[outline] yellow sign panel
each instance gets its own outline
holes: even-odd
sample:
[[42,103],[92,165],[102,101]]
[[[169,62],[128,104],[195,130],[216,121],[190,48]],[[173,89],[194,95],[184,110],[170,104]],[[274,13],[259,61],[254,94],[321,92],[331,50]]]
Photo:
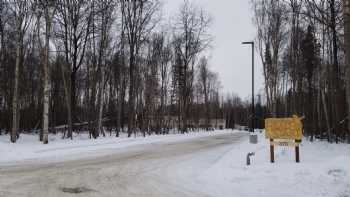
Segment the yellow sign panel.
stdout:
[[273,139],[288,139],[301,140],[302,136],[302,123],[301,121],[302,119],[296,116],[293,116],[293,118],[273,118],[265,119],[266,138]]

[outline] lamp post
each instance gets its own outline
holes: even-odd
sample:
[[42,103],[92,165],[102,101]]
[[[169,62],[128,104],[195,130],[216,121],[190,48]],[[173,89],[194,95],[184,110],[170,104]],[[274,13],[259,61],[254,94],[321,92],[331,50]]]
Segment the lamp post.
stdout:
[[254,42],[250,41],[252,42],[242,42],[242,44],[247,45],[251,45],[252,49],[252,112],[251,123],[251,127],[250,132],[254,132],[255,120],[255,112],[254,95]]

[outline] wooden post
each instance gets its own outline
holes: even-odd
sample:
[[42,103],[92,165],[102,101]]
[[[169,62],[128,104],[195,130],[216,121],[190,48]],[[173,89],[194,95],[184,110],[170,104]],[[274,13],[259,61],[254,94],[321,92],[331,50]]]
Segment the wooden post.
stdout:
[[273,139],[270,139],[270,156],[271,163],[274,163],[274,146],[271,142],[273,142]]
[[[295,147],[295,152],[296,162],[299,163],[300,161],[299,145],[300,144],[297,144]],[[301,143],[300,142],[300,140],[295,140],[296,143]]]
[[297,163],[301,162],[300,161],[299,152],[299,148],[298,144],[295,148],[296,160]]

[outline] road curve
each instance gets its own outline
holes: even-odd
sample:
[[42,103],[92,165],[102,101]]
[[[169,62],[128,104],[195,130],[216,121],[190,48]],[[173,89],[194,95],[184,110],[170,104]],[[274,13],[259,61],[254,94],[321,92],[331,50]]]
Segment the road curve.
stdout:
[[211,166],[229,151],[236,143],[241,141],[247,135],[242,133],[233,133],[193,139],[180,142],[166,143],[156,143],[145,145],[140,145],[119,150],[112,154],[105,156],[56,163],[38,164],[29,164],[26,166],[21,166],[7,167],[0,169],[0,197],[60,197],[81,196],[88,197],[92,196],[105,197],[137,197],[161,197],[168,196],[189,197],[210,196],[200,191],[200,184],[195,181],[195,177],[199,175]]

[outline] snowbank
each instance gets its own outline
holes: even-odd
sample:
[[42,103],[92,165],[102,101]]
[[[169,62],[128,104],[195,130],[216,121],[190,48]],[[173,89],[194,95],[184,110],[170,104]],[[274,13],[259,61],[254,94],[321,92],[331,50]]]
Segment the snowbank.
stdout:
[[[188,186],[190,190],[197,190],[209,196],[228,197],[236,196],[243,197],[293,197],[297,196],[306,197],[350,197],[350,144],[330,144],[326,142],[313,142],[303,141],[300,148],[300,155],[301,163],[295,163],[294,149],[290,147],[275,147],[275,163],[271,164],[269,159],[269,143],[261,132],[259,136],[259,143],[255,145],[249,144],[248,137],[243,137],[241,142],[235,142],[230,145],[215,149],[202,151],[197,159],[196,154],[188,155],[189,159],[169,170],[169,174],[184,181],[184,185]],[[154,136],[132,138],[120,137],[122,138],[109,137],[92,140],[85,134],[75,136],[73,140],[62,140],[60,135],[50,135],[48,145],[44,145],[37,141],[38,135],[22,135],[16,144],[10,144],[8,136],[0,136],[0,166],[19,164],[34,161],[58,161],[81,158],[112,153],[118,150],[122,151],[127,150],[122,148],[144,144],[178,142],[201,137],[231,133],[233,131],[225,130],[226,131],[202,132],[176,135]],[[252,157],[251,166],[246,166],[246,156],[248,152],[255,152],[255,156]],[[201,168],[201,161],[206,161],[203,155],[210,161],[210,165],[203,164],[205,168]],[[219,150],[225,153],[217,155]],[[197,168],[202,170],[195,174]]]
[[[207,186],[202,188],[214,196],[218,196],[263,197],[280,197],[293,196],[318,197],[322,196],[333,197],[350,197],[350,145],[346,144],[330,144],[326,142],[312,142],[303,141],[300,148],[301,163],[295,163],[294,147],[279,147],[275,148],[275,163],[271,164],[269,159],[269,142],[265,139],[263,134],[259,134],[259,144],[253,145],[248,143],[248,139],[236,146],[220,160],[197,179],[198,184]],[[246,166],[246,154],[249,152],[255,152],[255,156],[252,157],[252,166]]]
[[89,139],[89,135],[85,133],[73,136],[73,140],[67,139],[61,139],[61,135],[49,135],[49,144],[45,145],[38,141],[38,135],[22,134],[15,144],[11,143],[8,135],[4,135],[0,136],[0,166],[19,164],[27,162],[40,161],[60,161],[73,159],[77,159],[99,155],[109,154],[116,150],[127,147],[132,146],[145,144],[158,143],[174,142],[188,140],[195,138],[216,135],[228,133],[232,133],[232,130],[219,130],[221,131],[209,132],[196,132],[185,134],[155,135],[144,137],[146,138],[140,136],[128,138],[124,135],[118,138],[111,136],[101,137],[97,139]]

